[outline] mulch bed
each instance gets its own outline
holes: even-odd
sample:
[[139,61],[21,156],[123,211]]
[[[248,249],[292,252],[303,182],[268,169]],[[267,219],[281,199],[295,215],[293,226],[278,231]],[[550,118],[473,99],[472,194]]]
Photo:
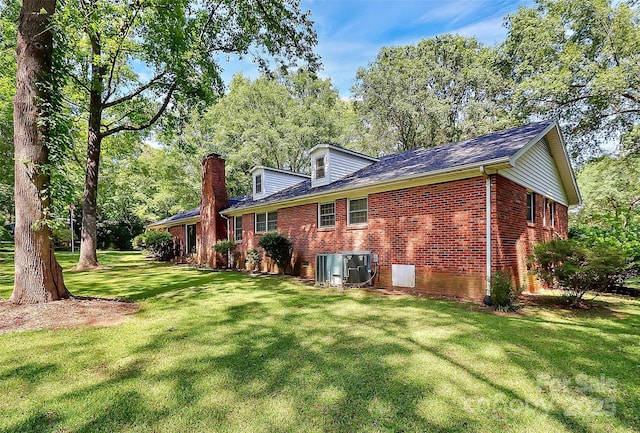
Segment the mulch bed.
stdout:
[[0,333],[17,331],[66,328],[81,326],[107,326],[120,323],[139,310],[139,306],[133,303],[116,300],[89,298],[72,298],[63,300],[41,304],[28,304],[18,305],[11,303],[7,300],[0,300]]

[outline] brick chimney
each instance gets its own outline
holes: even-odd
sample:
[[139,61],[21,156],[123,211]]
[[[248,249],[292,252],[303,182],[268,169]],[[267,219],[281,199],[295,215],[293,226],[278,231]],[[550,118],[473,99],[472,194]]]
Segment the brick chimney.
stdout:
[[225,165],[225,161],[219,154],[209,154],[202,160],[202,188],[200,208],[201,224],[201,233],[197,243],[198,247],[196,259],[198,263],[215,269],[220,263],[221,256],[217,255],[212,248],[216,241],[227,239],[227,226],[226,221],[220,214],[220,210],[228,206],[228,199],[226,186]]

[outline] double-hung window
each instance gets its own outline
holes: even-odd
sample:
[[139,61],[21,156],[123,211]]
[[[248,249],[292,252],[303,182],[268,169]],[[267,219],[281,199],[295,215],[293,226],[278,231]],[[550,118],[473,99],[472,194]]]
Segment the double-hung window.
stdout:
[[315,159],[315,178],[318,179],[322,179],[324,178],[326,174],[325,163],[325,157],[323,156]]
[[348,225],[366,224],[368,221],[368,198],[364,197],[366,198],[350,199],[348,201]]
[[242,216],[235,216],[234,219],[234,241],[237,242],[241,242],[242,240]]
[[526,198],[527,210],[527,222],[532,223],[535,221],[535,194],[532,192],[527,192]]
[[277,210],[272,212],[258,213],[255,214],[255,233],[263,233],[269,231],[276,231],[278,226],[277,221]]
[[259,174],[255,176],[255,194],[261,194],[262,192],[262,176],[263,175]]
[[323,203],[319,204],[319,219],[318,223],[319,227],[335,227],[335,202],[331,203]]

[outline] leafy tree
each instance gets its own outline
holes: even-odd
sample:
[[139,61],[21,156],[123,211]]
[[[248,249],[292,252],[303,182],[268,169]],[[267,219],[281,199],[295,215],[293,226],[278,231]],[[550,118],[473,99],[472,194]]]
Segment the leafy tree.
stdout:
[[634,156],[621,157],[603,156],[584,165],[577,174],[577,178],[584,204],[571,217],[571,235],[581,240],[594,244],[606,242],[615,242],[618,249],[623,250],[640,266],[640,182],[640,159]]
[[79,0],[69,2],[59,14],[58,21],[66,30],[67,45],[75,48],[69,54],[70,76],[75,85],[74,102],[79,114],[85,118],[88,126],[85,188],[83,198],[82,243],[78,269],[98,267],[96,252],[98,179],[102,139],[126,131],[142,131],[157,123],[167,110],[189,107],[192,102],[212,100],[222,89],[219,55],[255,53],[262,67],[267,68],[266,57],[286,65],[301,57],[314,68],[317,61],[311,50],[316,40],[308,15],[300,12],[298,0],[277,0],[268,2],[261,0],[202,2],[184,0],[136,1]]
[[292,256],[292,250],[293,246],[290,240],[285,235],[275,232],[269,232],[261,237],[258,243],[259,246],[264,249],[266,255],[272,259],[277,265],[280,271],[284,274],[288,266]]
[[604,141],[623,142],[630,148],[640,148],[640,11],[636,3],[630,1],[614,2],[603,0],[537,0],[534,7],[522,7],[507,19],[508,35],[505,45],[505,50],[517,87],[515,101],[522,116],[560,117],[566,128],[573,158],[584,161],[599,152],[598,145]]
[[54,137],[57,131],[56,116],[60,106],[53,52],[54,42],[51,20],[56,4],[55,0],[38,1],[32,0],[23,0],[18,21],[16,91],[14,102],[15,194],[16,198],[15,255],[15,272],[14,289],[10,299],[13,303],[39,303],[51,301],[71,296],[64,283],[61,267],[54,257],[51,227],[51,204],[50,177],[52,173],[51,159],[61,150]]
[[421,146],[428,147],[456,141],[514,125],[509,109],[510,80],[501,74],[499,58],[494,50],[486,47],[474,39],[451,35],[443,35],[421,41],[416,45],[383,48],[369,66],[358,70],[353,90],[356,100],[356,109],[373,135],[379,139],[379,153],[385,153],[406,150]]
[[183,149],[185,154],[190,154],[198,163],[203,155],[213,152],[221,154],[226,159],[228,183],[231,195],[238,195],[250,192],[251,182],[246,173],[255,165],[264,165],[296,172],[308,172],[310,168],[305,152],[318,143],[333,143],[345,145],[351,141],[353,129],[348,128],[345,121],[349,108],[348,104],[340,100],[338,93],[329,80],[318,79],[314,74],[302,69],[294,73],[280,73],[276,75],[266,75],[254,80],[238,75],[234,77],[228,94],[206,110],[203,115],[196,114],[181,136],[172,141],[174,149]]

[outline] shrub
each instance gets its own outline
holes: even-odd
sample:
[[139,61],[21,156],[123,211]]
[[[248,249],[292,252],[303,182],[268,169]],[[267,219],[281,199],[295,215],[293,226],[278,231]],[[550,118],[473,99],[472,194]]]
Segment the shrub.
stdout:
[[580,306],[585,292],[602,292],[623,282],[629,269],[629,258],[625,250],[620,249],[615,243],[601,242],[592,245],[588,245],[575,239],[555,239],[550,241],[536,245],[531,260],[533,271],[546,287],[562,289],[573,301],[571,306]]
[[55,225],[52,230],[52,238],[54,245],[54,247],[59,248],[66,248],[70,247],[71,241],[71,229],[63,225]]
[[[227,254],[231,252],[232,253],[237,248],[237,244],[235,242],[228,240],[219,240],[213,246],[214,251],[223,255],[227,258]],[[234,263],[229,263],[230,266],[235,268]],[[235,255],[232,255],[232,262],[235,257]]]
[[292,242],[285,236],[276,232],[269,232],[262,237],[258,243],[259,246],[265,250],[265,254],[273,260],[281,271],[284,274],[292,256]]
[[5,226],[5,222],[0,216],[0,241],[10,241],[14,239],[12,237],[7,226]]
[[167,232],[149,231],[135,237],[132,242],[133,248],[142,250],[149,256],[161,261],[168,261],[175,257],[175,248],[172,234]]
[[246,256],[248,263],[252,269],[259,269],[261,260],[261,256],[259,251],[256,249],[251,249],[247,251]]
[[508,273],[502,271],[498,271],[492,276],[491,283],[491,300],[493,305],[497,310],[505,312],[510,311],[514,311],[520,307],[516,302],[517,297],[521,294],[521,289],[517,289],[513,287],[512,281]]

